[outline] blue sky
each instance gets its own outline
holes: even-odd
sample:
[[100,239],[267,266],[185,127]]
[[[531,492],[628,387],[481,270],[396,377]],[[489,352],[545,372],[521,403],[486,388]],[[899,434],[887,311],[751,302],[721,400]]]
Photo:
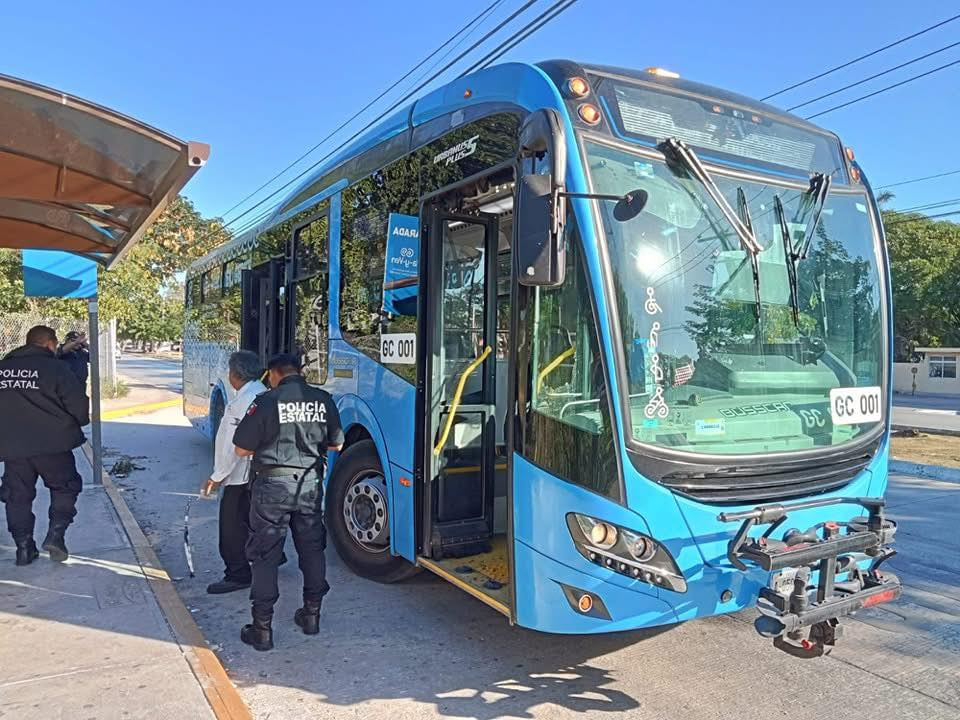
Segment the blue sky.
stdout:
[[[206,2],[126,3],[89,0],[81,3],[7,3],[0,28],[1,72],[33,80],[107,105],[182,137],[212,144],[211,160],[185,190],[204,214],[221,214],[349,117],[489,4],[490,0],[393,2],[370,0],[348,2]],[[742,0],[737,3],[642,3],[635,0],[581,0],[566,13],[510,52],[503,60],[534,60],[562,57],[640,68],[659,64],[695,80],[760,97],[960,12],[941,0],[860,0],[819,6]],[[816,120],[852,145],[875,186],[960,168],[960,134],[958,127],[960,65]],[[960,20],[772,101],[784,107],[804,101],[960,39]],[[895,188],[894,208],[960,197],[960,174],[952,177]],[[803,110],[812,112],[960,58],[958,47]],[[506,0],[496,13],[500,19],[521,5],[521,0]],[[551,3],[540,0],[528,17]]]

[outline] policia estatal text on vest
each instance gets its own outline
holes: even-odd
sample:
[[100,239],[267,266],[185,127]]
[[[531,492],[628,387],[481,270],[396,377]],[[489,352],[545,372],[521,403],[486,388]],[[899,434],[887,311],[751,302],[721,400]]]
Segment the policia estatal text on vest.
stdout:
[[40,556],[33,537],[35,521],[32,509],[38,475],[50,492],[48,532],[42,544],[52,560],[63,562],[68,556],[64,534],[76,514],[76,500],[82,488],[81,478],[77,472],[73,452],[85,439],[81,428],[89,423],[89,406],[84,387],[66,363],[58,359],[55,353],[58,344],[55,330],[41,325],[28,330],[25,345],[10,352],[0,362],[0,460],[5,461],[0,496],[6,507],[7,526],[16,544],[16,565],[27,565]]
[[253,456],[253,482],[251,490],[250,533],[246,554],[252,565],[252,623],[244,626],[241,632],[242,641],[260,651],[273,648],[272,631],[273,607],[279,596],[277,571],[288,526],[292,531],[303,579],[303,605],[295,614],[294,620],[305,634],[318,634],[321,602],[329,587],[326,581],[324,552],[326,536],[322,515],[322,497],[327,451],[341,449],[344,437],[336,405],[328,393],[307,383],[300,373],[299,361],[291,355],[277,355],[268,364],[271,391],[257,397],[236,429],[233,440],[238,456]]

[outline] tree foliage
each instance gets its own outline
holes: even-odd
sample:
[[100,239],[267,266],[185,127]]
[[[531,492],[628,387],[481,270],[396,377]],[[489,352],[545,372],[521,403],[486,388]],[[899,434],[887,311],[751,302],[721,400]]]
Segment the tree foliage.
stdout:
[[[148,230],[138,244],[109,272],[100,270],[98,274],[99,302],[101,317],[106,320],[117,318],[119,337],[148,341],[180,338],[183,321],[183,301],[182,274],[189,264],[229,238],[229,233],[219,219],[204,218],[187,198],[177,197]],[[83,318],[87,312],[83,300],[24,298],[20,253],[3,249],[0,253],[0,312],[34,312],[53,318]]]
[[915,346],[960,346],[960,224],[931,220],[921,215],[884,211],[883,216],[890,256],[897,355],[904,357]]

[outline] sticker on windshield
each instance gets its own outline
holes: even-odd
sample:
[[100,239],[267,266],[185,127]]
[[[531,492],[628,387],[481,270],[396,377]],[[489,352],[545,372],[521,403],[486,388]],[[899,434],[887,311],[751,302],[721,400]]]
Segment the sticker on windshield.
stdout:
[[881,390],[877,385],[870,387],[848,388],[835,388],[830,391],[830,407],[831,417],[834,425],[848,425],[881,421]]
[[722,418],[709,418],[695,421],[695,433],[699,435],[720,435],[725,434],[725,420]]
[[637,177],[643,177],[650,178],[654,177],[654,169],[652,163],[635,161],[634,164],[634,170]]
[[857,202],[856,205],[856,209],[860,212],[866,214],[867,212],[867,208],[864,204]]

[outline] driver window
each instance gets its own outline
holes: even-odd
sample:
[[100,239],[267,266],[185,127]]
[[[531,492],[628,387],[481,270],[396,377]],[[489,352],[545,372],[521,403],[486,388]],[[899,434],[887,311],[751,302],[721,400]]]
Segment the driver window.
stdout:
[[296,352],[300,358],[303,368],[303,373],[308,382],[320,385],[327,380],[328,359],[328,219],[325,214],[296,231],[294,239],[295,282],[293,288],[293,335]]

